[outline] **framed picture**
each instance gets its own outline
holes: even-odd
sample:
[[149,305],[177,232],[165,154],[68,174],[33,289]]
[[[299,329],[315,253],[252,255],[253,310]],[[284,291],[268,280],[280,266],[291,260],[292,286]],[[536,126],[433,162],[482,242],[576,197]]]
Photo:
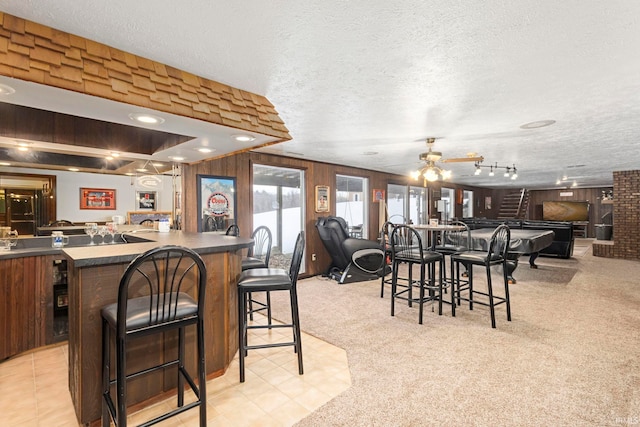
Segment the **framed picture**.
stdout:
[[492,208],[492,200],[491,196],[486,196],[485,199],[485,209],[487,210],[491,210]]
[[330,201],[329,186],[315,186],[315,212],[330,212]]
[[136,191],[136,201],[138,209],[143,209],[156,210],[157,206],[157,192],[153,191]]
[[373,197],[372,195],[373,202],[380,202],[380,201],[385,199],[385,190],[381,189],[373,189]]
[[114,189],[80,188],[80,209],[101,210],[116,210],[116,190]]
[[236,223],[235,207],[236,205],[236,179],[231,177],[203,175],[197,174],[198,232],[219,232],[224,233],[229,226]]

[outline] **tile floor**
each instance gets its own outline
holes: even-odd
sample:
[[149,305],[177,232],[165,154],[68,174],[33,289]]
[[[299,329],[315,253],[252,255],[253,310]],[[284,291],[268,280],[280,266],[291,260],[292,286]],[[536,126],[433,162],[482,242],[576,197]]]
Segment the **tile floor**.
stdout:
[[[304,333],[303,337],[304,376],[297,373],[297,358],[291,347],[265,349],[249,351],[246,361],[246,383],[239,383],[237,357],[223,376],[207,382],[208,405],[207,410],[208,426],[290,426],[350,387],[351,380],[345,351]],[[66,343],[44,348],[18,356],[0,363],[0,403],[1,425],[15,427],[36,427],[75,426],[77,423],[67,384],[68,349]],[[174,404],[175,399],[168,399],[129,416],[130,425],[136,425],[166,410],[167,405]],[[250,344],[271,340],[290,341],[290,330],[286,329],[251,331]],[[157,425],[164,426],[197,426],[198,409],[193,409]],[[255,322],[265,322],[265,317],[256,314]]]

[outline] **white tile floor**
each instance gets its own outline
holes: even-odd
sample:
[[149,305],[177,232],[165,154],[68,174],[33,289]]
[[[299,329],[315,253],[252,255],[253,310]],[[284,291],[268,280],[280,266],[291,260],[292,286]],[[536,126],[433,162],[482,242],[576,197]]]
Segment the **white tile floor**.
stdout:
[[[351,380],[345,351],[304,333],[302,337],[304,365],[304,375],[298,375],[297,358],[291,347],[274,348],[250,351],[246,360],[246,381],[241,384],[239,380],[237,356],[223,376],[207,382],[207,414],[209,426],[290,426],[351,386]],[[18,356],[0,363],[0,425],[15,427],[32,427],[76,426],[77,421],[68,389],[68,349],[66,343],[40,349]],[[290,329],[276,329],[271,331],[265,330],[250,331],[249,343],[273,340],[285,341],[290,340]],[[153,417],[154,413],[166,412],[167,405],[174,405],[175,398],[171,398],[129,416],[131,426]],[[197,426],[198,409],[193,409],[158,425],[164,426]],[[265,317],[256,314],[255,322],[265,322]]]

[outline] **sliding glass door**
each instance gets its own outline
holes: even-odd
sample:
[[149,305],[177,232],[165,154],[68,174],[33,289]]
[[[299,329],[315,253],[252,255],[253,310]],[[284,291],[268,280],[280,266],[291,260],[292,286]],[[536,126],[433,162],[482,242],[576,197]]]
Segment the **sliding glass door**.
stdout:
[[[263,225],[268,227],[272,233],[273,243],[270,267],[288,269],[298,233],[304,228],[304,171],[294,169],[254,164],[253,169],[253,229]],[[305,271],[303,262],[301,272]]]

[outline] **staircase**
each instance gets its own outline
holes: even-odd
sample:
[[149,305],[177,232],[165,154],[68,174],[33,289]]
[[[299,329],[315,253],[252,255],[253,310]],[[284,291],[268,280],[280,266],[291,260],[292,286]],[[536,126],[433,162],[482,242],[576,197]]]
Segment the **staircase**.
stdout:
[[524,219],[528,212],[529,194],[525,188],[520,190],[511,192],[506,194],[503,199],[497,218],[500,219]]

